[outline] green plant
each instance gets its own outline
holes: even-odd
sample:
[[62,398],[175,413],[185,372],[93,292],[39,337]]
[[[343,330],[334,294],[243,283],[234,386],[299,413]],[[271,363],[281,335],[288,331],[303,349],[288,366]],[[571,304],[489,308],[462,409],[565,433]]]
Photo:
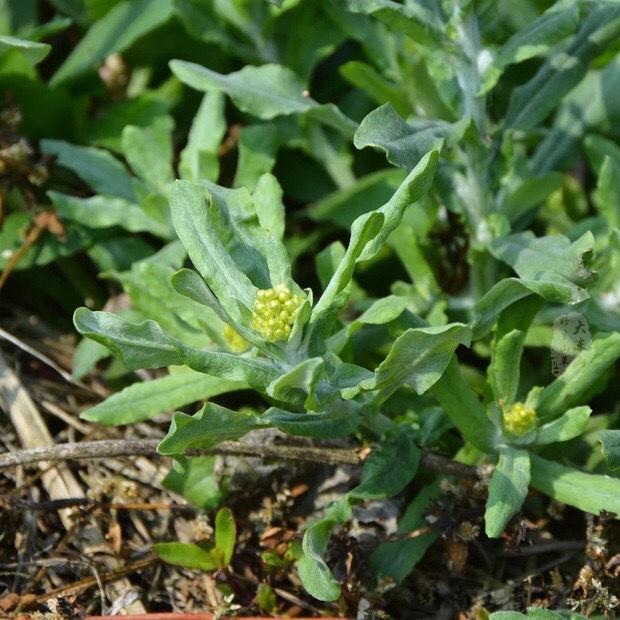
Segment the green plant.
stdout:
[[154,550],[162,560],[174,565],[206,571],[212,571],[226,568],[232,560],[236,539],[236,525],[232,513],[229,509],[223,508],[218,511],[215,518],[214,537],[214,543],[209,545],[173,542],[154,544]]
[[[224,3],[158,2],[158,11],[132,23],[136,38],[176,14],[191,34],[219,43],[226,51],[224,66],[202,67],[192,58],[171,60],[170,69],[179,81],[206,93],[175,175],[170,121],[128,127],[104,145],[122,154],[138,177],[133,177],[106,151],[49,141],[41,147],[86,180],[98,195],[83,199],[55,191],[49,197],[64,219],[90,228],[120,226],[129,246],[137,233],[155,233],[161,243],[123,267],[95,259],[127,291],[134,307],[122,315],[79,308],[73,316],[77,330],[114,354],[127,369],[168,368],[170,374],[129,387],[83,414],[86,420],[125,425],[231,391],[252,388],[260,403],[236,410],[208,401],[197,414],[176,413],[158,451],[179,461],[177,488],[195,487],[195,480],[211,478],[212,463],[183,458],[191,448],[208,449],[266,427],[318,440],[347,437],[373,446],[358,484],[307,527],[297,568],[306,589],[319,600],[336,600],[342,589],[324,560],[332,531],[350,518],[355,504],[397,495],[415,479],[423,450],[446,449],[458,462],[493,465],[485,514],[486,535],[498,538],[521,509],[530,488],[587,512],[620,514],[618,435],[609,381],[620,353],[620,194],[616,188],[620,165],[616,128],[620,8],[613,2],[506,3],[347,0],[325,3],[284,2],[280,8],[250,1],[227,11]],[[379,544],[369,562],[376,575],[402,581],[441,533],[435,530],[401,544]],[[131,45],[133,35],[90,57],[87,43],[123,20],[130,5],[123,1],[96,24],[53,79],[56,84],[76,79],[97,60]],[[354,56],[337,68],[349,91],[342,97],[307,92],[313,66],[347,37],[359,43]],[[425,511],[442,492],[437,480],[426,480],[398,525],[402,536],[425,525]],[[218,151],[226,128],[224,93],[235,106],[229,113],[242,122],[235,169],[223,175]],[[301,19],[292,41],[312,35],[309,45],[288,45],[282,32],[302,14],[330,20],[325,47],[317,48],[315,34]],[[591,342],[555,343],[562,321],[573,312],[592,330]],[[551,348],[568,358],[555,379],[535,360],[540,348]],[[77,354],[79,377],[104,356],[102,349],[83,344]],[[212,550],[195,551],[195,565],[221,567]],[[316,249],[316,274],[295,259]],[[591,417],[590,401],[598,394],[609,409]],[[348,242],[322,243],[336,225]],[[215,490],[195,503],[212,508]],[[103,242],[88,249],[91,256],[103,256]],[[562,442],[581,448],[562,454]],[[197,271],[183,268],[188,257]],[[298,233],[311,222],[312,234]]]
[[[349,298],[354,264],[374,257],[401,220],[404,208],[429,189],[438,157],[436,151],[425,156],[388,203],[380,209],[361,216],[353,223],[350,244],[342,254],[320,299],[312,306],[312,290],[302,291],[290,277],[290,265],[280,241],[262,223],[271,219],[260,211],[262,206],[275,204],[245,190],[228,190],[210,183],[177,182],[171,194],[172,219],[178,235],[201,276],[184,268],[172,276],[174,290],[205,307],[252,345],[246,353],[205,350],[182,341],[152,321],[134,325],[113,314],[79,309],[74,318],[78,331],[109,347],[130,368],[185,364],[195,371],[247,383],[275,404],[264,413],[235,411],[208,402],[195,416],[175,413],[169,433],[159,446],[160,453],[180,457],[189,448],[209,448],[226,439],[238,439],[251,430],[274,426],[288,433],[317,438],[329,438],[359,432],[382,441],[365,466],[361,485],[332,507],[324,518],[306,532],[299,570],[307,589],[318,598],[336,599],[340,591],[322,558],[332,528],[350,517],[350,503],[397,494],[414,477],[421,454],[410,431],[382,414],[383,405],[398,391],[406,387],[421,395],[430,389],[467,440],[480,450],[500,457],[490,484],[486,518],[488,535],[497,537],[522,504],[530,484],[557,499],[591,512],[618,510],[615,501],[620,482],[612,478],[583,473],[547,460],[530,450],[537,446],[572,439],[585,431],[590,411],[589,407],[568,408],[587,393],[620,354],[620,338],[615,334],[600,337],[573,361],[568,370],[546,389],[533,388],[525,406],[516,401],[521,353],[529,323],[543,303],[531,290],[538,281],[512,279],[500,282],[478,305],[472,327],[456,323],[431,328],[407,309],[407,299],[394,296],[378,300],[348,326],[338,320]],[[497,323],[488,376],[493,396],[486,408],[462,379],[457,363],[450,360],[456,347],[490,330]],[[256,303],[264,303],[262,291],[280,286],[296,292],[300,299],[289,338],[273,336],[254,321]],[[372,372],[339,356],[356,330],[366,324],[391,326],[393,342],[384,360]],[[517,407],[527,407],[527,425],[512,421]]]

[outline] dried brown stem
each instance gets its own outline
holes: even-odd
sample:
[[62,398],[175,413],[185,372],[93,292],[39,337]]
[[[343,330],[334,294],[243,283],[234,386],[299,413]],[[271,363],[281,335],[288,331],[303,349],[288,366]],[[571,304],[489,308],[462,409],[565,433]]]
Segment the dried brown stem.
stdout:
[[33,217],[33,224],[22,244],[9,259],[6,263],[4,269],[0,275],[0,291],[7,279],[18,263],[27,252],[36,242],[44,231],[48,231],[58,237],[64,239],[65,237],[65,229],[55,213],[50,211],[45,211],[37,214]]
[[36,225],[31,228],[23,243],[11,256],[6,263],[4,268],[0,276],[0,288],[1,290],[10,274],[21,259],[35,242],[36,242],[44,229]]
[[[60,444],[53,446],[13,452],[0,455],[0,468],[17,465],[29,464],[44,461],[58,461],[144,455],[155,455],[159,439],[130,439],[128,440],[107,440]],[[270,458],[324,463],[332,465],[358,465],[362,460],[355,450],[335,448],[321,448],[306,446],[268,445],[253,445],[231,441],[225,441],[212,450],[190,450],[185,454],[192,456],[209,454],[253,457],[266,459]]]
[[[31,464],[43,461],[58,461],[144,455],[155,455],[159,439],[129,439],[127,440],[106,440],[61,444],[51,446],[0,454],[0,469],[11,466]],[[233,441],[226,441],[211,450],[191,450],[187,452],[188,457],[208,454],[253,457],[257,458],[301,461],[333,465],[360,465],[365,458],[356,450],[345,448],[327,448],[307,446],[275,445],[254,445]],[[476,477],[478,473],[476,468],[453,461],[445,457],[424,452],[421,466],[432,471],[464,477]]]

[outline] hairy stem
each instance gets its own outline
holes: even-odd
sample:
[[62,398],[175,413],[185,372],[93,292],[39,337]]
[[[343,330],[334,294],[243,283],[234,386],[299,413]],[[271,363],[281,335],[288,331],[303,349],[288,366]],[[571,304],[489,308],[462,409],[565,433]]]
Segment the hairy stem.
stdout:
[[489,123],[486,106],[486,96],[478,94],[482,83],[480,60],[483,50],[480,40],[478,16],[473,4],[465,10],[457,27],[457,40],[460,50],[460,57],[457,64],[457,79],[462,94],[464,115],[472,117],[475,128],[474,135],[465,139],[462,151],[465,164],[465,174],[460,178],[457,190],[469,219],[474,246],[470,252],[472,293],[475,302],[491,287],[495,280],[495,264],[485,248],[486,244],[490,237],[485,218],[490,212],[492,203],[489,176],[489,161],[485,139]]

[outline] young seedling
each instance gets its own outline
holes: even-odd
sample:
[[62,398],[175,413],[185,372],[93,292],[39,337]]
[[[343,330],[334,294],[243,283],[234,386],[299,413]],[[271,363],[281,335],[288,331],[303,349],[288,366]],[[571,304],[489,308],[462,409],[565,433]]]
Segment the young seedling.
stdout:
[[153,546],[154,550],[163,561],[178,566],[195,569],[207,572],[219,571],[225,569],[229,566],[233,556],[236,539],[236,525],[231,510],[222,507],[217,513],[215,518],[214,537],[213,543],[207,544],[182,543],[176,542],[158,543]]

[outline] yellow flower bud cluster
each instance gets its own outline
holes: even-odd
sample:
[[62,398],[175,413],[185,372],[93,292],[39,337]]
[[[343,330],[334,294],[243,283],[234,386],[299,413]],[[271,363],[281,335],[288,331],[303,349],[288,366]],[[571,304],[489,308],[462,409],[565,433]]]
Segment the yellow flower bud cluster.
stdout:
[[265,340],[270,342],[287,340],[291,331],[297,311],[302,302],[302,298],[297,295],[293,295],[285,285],[281,284],[274,288],[258,290],[255,301],[252,317],[252,328],[259,332]]
[[536,412],[533,408],[524,405],[523,403],[517,402],[512,405],[508,410],[504,412],[504,424],[507,431],[515,435],[523,435],[535,428],[537,419]]
[[249,346],[247,341],[240,335],[229,325],[227,324],[224,329],[224,337],[231,351],[237,353],[241,353],[247,350]]

